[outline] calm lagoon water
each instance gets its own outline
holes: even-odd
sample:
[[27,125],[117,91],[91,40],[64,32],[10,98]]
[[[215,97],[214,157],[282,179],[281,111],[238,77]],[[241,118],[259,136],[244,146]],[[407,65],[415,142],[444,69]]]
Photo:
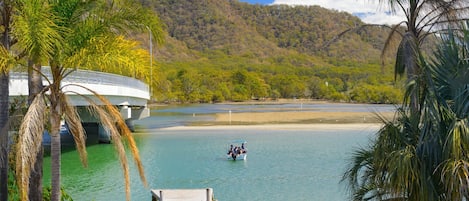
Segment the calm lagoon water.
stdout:
[[[340,180],[345,169],[352,150],[365,145],[376,130],[372,128],[366,128],[347,130],[330,128],[325,130],[285,129],[278,130],[260,129],[233,129],[215,130],[211,129],[181,130],[169,130],[161,129],[158,121],[165,118],[153,112],[152,117],[136,123],[140,129],[135,136],[145,168],[149,188],[144,188],[133,165],[131,174],[132,186],[132,200],[151,200],[150,189],[163,188],[213,188],[216,199],[223,201],[245,200],[250,201],[293,201],[338,201],[347,200],[346,187]],[[125,200],[124,185],[121,169],[112,144],[101,144],[88,146],[89,165],[86,169],[82,167],[74,150],[64,152],[62,156],[62,183],[68,193],[76,200],[93,200],[97,201],[118,200]],[[248,140],[248,161],[227,161],[224,156],[231,140],[242,139]],[[49,170],[50,158],[45,158],[45,181],[49,180]],[[165,119],[169,122],[173,116],[170,115]]]

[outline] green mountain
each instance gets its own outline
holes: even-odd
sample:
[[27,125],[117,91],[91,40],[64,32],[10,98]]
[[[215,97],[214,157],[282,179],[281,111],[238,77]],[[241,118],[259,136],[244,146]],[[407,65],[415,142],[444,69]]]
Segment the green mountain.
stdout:
[[[396,101],[401,92],[393,86],[393,74],[390,65],[393,60],[391,55],[387,55],[386,63],[388,67],[382,68],[380,58],[381,51],[389,30],[376,27],[370,27],[354,32],[349,32],[338,37],[343,31],[358,27],[364,24],[360,19],[348,13],[325,9],[317,6],[276,6],[254,5],[233,0],[160,0],[156,1],[144,0],[144,4],[152,7],[166,26],[167,35],[165,44],[155,48],[154,56],[160,65],[158,82],[155,93],[159,100],[187,102],[238,101],[261,98],[286,98],[299,97],[337,100],[342,101],[387,103]],[[371,91],[390,90],[393,97],[362,97],[360,90]],[[236,76],[244,76],[244,79],[236,80]]]
[[[323,56],[368,61],[372,57],[377,60],[388,31],[380,28],[372,28],[363,29],[357,33],[350,33],[328,46],[325,45],[345,30],[363,25],[359,18],[347,13],[330,10],[316,6],[298,6],[294,7],[283,5],[268,6],[251,4],[225,0],[180,0],[176,1],[168,0],[159,0],[152,5],[159,16],[166,24],[169,38],[182,42],[177,48],[185,48],[199,52],[218,50],[222,51],[228,55],[239,55],[252,54],[257,57],[269,57],[281,54],[287,54],[292,50],[302,54],[307,54],[313,56]],[[166,59],[174,59],[177,55],[162,57]],[[180,54],[189,54],[184,51]],[[161,51],[162,55],[168,55]],[[169,44],[175,42],[170,40]]]

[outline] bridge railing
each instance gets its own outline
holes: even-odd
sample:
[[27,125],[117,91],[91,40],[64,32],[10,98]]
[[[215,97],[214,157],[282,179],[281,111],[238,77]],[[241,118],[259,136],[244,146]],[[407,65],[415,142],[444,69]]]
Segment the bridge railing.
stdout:
[[[86,70],[76,70],[63,80],[64,82],[75,83],[92,84],[96,84],[116,86],[125,86],[148,91],[149,87],[143,82],[139,80],[132,78],[115,74]],[[27,79],[27,72],[10,72],[10,79]],[[53,79],[49,67],[42,67],[42,73],[50,79]]]

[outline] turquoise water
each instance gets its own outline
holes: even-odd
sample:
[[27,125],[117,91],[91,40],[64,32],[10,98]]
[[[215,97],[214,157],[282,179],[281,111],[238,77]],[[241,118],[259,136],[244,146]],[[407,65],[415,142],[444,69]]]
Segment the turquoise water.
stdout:
[[[216,198],[221,201],[242,200],[288,200],[329,201],[346,199],[345,186],[339,182],[345,169],[348,156],[353,148],[365,144],[373,131],[369,129],[361,130],[338,131],[288,130],[212,130],[178,131],[153,130],[146,133],[135,134],[141,154],[150,188],[213,188]],[[95,145],[88,148],[90,163],[87,169],[82,168],[74,151],[64,153],[62,159],[62,183],[75,200],[124,200],[122,172],[115,156],[112,145]],[[228,161],[223,157],[230,140],[242,138],[248,141],[249,152],[247,161]],[[149,189],[143,188],[133,167],[132,176],[132,200],[150,200]]]
[[[148,182],[148,188],[143,187],[135,167],[131,163],[132,200],[151,200],[150,189],[181,188],[213,188],[216,199],[223,201],[245,200],[250,201],[338,201],[347,200],[346,187],[344,183],[339,183],[353,149],[367,144],[369,139],[376,130],[372,128],[351,129],[347,130],[330,128],[325,130],[301,129],[230,129],[216,130],[212,129],[180,130],[169,130],[158,128],[158,121],[152,121],[162,117],[152,116],[144,121],[136,122],[140,129],[135,135],[145,169]],[[77,201],[93,200],[97,201],[118,200],[125,200],[124,183],[121,169],[112,144],[101,144],[88,146],[89,165],[86,169],[82,167],[74,150],[65,151],[62,156],[62,183],[67,192]],[[224,158],[230,142],[236,139],[247,139],[249,151],[247,161],[229,161]],[[49,171],[50,158],[45,158],[44,180],[49,181]]]

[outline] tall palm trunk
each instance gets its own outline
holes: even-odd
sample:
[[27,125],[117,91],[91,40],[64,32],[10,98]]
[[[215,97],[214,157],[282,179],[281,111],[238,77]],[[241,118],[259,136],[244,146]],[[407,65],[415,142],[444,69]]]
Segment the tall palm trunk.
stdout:
[[[29,183],[29,195],[28,193],[29,200],[41,200],[43,196],[43,192],[42,191],[43,187],[42,183],[43,171],[43,156],[44,150],[42,145],[36,157],[36,161],[34,165],[34,169],[31,171],[31,175]],[[43,87],[42,84],[41,74],[38,72],[41,72],[41,64],[33,64],[33,62],[30,62],[28,70],[28,82],[29,94],[28,101],[29,105],[37,94],[40,93]]]
[[[8,185],[7,187],[8,179],[8,142],[9,144],[8,132],[9,104],[9,74],[7,66],[0,66],[0,200],[8,200]],[[3,31],[1,34],[1,42],[3,46],[6,50],[10,50],[10,28],[11,16],[12,8],[9,2],[2,1],[1,12],[2,13],[1,20]]]
[[60,189],[60,177],[61,173],[60,169],[61,159],[60,126],[60,110],[59,105],[57,101],[52,101],[54,98],[54,94],[52,91],[51,97],[51,114],[50,118],[51,128],[51,170],[52,173],[51,178],[51,201],[60,201],[61,192]]
[[[419,58],[419,45],[417,39],[416,33],[409,31],[406,32],[402,41],[403,48],[402,46],[403,61],[406,69],[408,81],[418,81],[420,74],[420,67],[417,62]],[[411,91],[409,103],[410,110],[412,114],[418,114],[420,108],[419,103],[419,99],[420,89],[414,86]]]
[[51,64],[51,71],[53,79],[53,82],[50,86],[50,123],[51,127],[50,131],[51,139],[51,195],[51,201],[60,201],[61,193],[60,187],[61,181],[61,147],[60,124],[62,112],[61,103],[60,84],[62,79],[60,72],[61,72],[60,68],[53,64]]
[[4,72],[0,71],[0,200],[8,200],[8,188],[7,184],[8,178],[8,140],[8,127],[7,122],[8,124],[9,110],[9,77],[8,72]]

